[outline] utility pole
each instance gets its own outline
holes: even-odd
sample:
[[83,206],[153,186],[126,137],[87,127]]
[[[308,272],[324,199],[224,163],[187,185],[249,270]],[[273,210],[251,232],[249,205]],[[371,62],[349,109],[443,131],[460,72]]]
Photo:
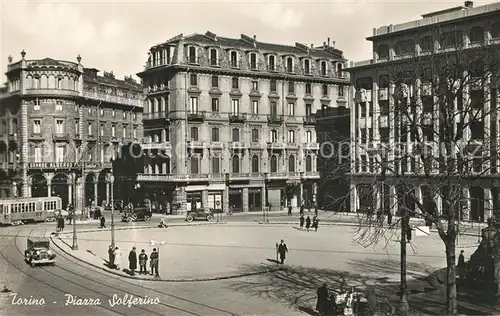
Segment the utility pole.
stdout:
[[111,208],[111,244],[113,247],[114,249],[115,245],[115,237],[114,218],[114,182],[113,167],[111,170],[111,174],[110,178],[111,182],[110,198]]

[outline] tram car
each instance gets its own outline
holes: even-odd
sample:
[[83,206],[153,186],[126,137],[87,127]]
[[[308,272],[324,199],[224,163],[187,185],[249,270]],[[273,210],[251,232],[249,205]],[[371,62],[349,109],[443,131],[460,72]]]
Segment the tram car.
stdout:
[[28,223],[54,221],[56,215],[60,214],[62,210],[62,199],[59,197],[27,197],[25,198],[16,198],[0,199],[0,224],[5,225],[18,225]]

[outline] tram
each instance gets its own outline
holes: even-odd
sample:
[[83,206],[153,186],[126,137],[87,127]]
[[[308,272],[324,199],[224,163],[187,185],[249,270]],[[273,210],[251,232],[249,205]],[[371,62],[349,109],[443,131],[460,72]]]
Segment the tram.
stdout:
[[55,215],[62,211],[62,199],[59,197],[28,197],[24,198],[16,198],[0,199],[0,224],[7,225],[16,225],[33,222],[38,222],[51,221],[55,220]]

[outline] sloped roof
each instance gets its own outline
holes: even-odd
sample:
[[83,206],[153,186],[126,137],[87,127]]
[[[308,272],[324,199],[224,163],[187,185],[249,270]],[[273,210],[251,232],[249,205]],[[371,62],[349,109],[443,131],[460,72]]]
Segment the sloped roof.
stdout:
[[35,61],[30,65],[34,66],[63,66],[65,65],[51,58],[48,57],[43,59]]
[[88,83],[101,84],[109,86],[113,86],[121,88],[129,89],[134,90],[141,92],[142,92],[142,85],[140,84],[114,78],[101,76],[94,76],[96,77],[88,76],[84,75],[83,78],[84,78],[84,82]]

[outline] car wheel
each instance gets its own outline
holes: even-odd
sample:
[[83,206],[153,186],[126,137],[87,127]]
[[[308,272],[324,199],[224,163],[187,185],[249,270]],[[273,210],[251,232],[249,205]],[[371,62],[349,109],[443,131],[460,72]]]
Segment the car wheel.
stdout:
[[126,219],[128,223],[134,222],[134,218],[132,217],[127,217],[127,219]]
[[207,222],[208,220],[209,222],[214,220],[214,219],[213,215],[208,215],[206,218]]
[[188,215],[186,219],[188,222],[192,222],[194,219],[195,218],[191,215]]
[[149,221],[150,220],[150,216],[146,215],[144,217],[144,221]]
[[135,222],[137,219],[137,214],[133,214],[132,217]]

